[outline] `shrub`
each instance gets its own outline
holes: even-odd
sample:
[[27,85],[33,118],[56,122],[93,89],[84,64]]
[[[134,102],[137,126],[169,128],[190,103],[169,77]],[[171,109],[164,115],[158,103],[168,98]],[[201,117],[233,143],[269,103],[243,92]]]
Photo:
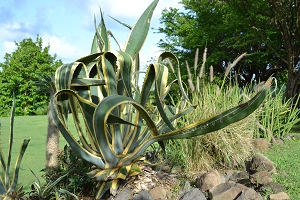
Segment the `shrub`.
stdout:
[[79,197],[80,196],[94,196],[94,191],[95,185],[93,181],[88,177],[87,172],[92,170],[92,165],[88,162],[78,157],[72,150],[70,146],[66,145],[63,150],[59,151],[58,158],[60,166],[59,170],[50,175],[46,177],[46,182],[53,182],[59,178],[59,177],[66,176],[65,178],[59,181],[56,185],[56,187],[64,189],[71,192],[75,194]]

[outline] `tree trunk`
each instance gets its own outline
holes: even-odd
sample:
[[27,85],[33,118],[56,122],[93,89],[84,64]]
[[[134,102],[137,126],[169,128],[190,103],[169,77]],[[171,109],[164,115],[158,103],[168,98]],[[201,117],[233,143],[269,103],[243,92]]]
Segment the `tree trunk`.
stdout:
[[[299,71],[295,71],[295,67],[290,66],[288,74],[288,80],[286,86],[286,91],[285,95],[286,99],[290,99],[290,98],[297,97],[298,94],[299,96],[300,90],[300,75]],[[296,103],[296,98],[294,99],[294,103]],[[298,104],[299,106],[299,103]]]
[[59,147],[59,130],[54,121],[53,118],[51,111],[51,105],[49,102],[49,108],[47,113],[48,119],[48,129],[46,145],[46,173],[49,174],[59,168],[59,163],[57,155],[58,155]]

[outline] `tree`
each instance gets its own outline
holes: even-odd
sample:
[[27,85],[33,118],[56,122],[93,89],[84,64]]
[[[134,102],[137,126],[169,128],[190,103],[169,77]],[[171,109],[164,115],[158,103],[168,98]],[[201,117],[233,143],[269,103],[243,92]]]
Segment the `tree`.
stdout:
[[[265,3],[261,6],[255,6],[254,1],[252,0],[248,0],[246,1],[241,1],[240,4],[243,9],[249,16],[253,28],[264,41],[265,39],[267,47],[275,50],[275,56],[279,58],[281,62],[284,67],[288,72],[288,78],[286,86],[286,98],[290,98],[294,97],[299,94],[300,90],[300,70],[299,72],[300,64],[300,2],[297,0],[273,0],[261,1],[261,3]],[[270,24],[274,26],[281,37],[280,40],[281,46],[275,46],[271,44],[265,34],[263,27],[256,27],[257,21],[254,14],[256,12],[260,19],[263,19]],[[252,12],[248,11],[249,7]]]
[[0,63],[0,67],[2,70],[0,73],[0,99],[1,97],[0,106],[0,115],[7,115],[8,112],[12,94],[14,92],[16,96],[17,105],[16,110],[16,115],[30,115],[35,114],[35,111],[40,107],[46,107],[49,101],[49,95],[45,94],[39,94],[37,91],[37,86],[34,85],[34,81],[39,77],[45,75],[53,75],[58,66],[62,65],[61,60],[56,60],[56,55],[52,56],[49,53],[50,45],[43,48],[42,37],[37,36],[35,43],[31,38],[24,39],[19,43],[15,42],[17,49],[11,54],[6,53],[4,59],[5,59],[4,63]]
[[247,52],[247,57],[238,63],[234,70],[238,77],[231,76],[237,78],[242,85],[255,79],[262,81],[273,75],[284,82],[287,78],[287,72],[288,70],[287,93],[286,97],[291,97],[298,93],[297,90],[300,76],[298,72],[299,64],[299,44],[300,40],[299,29],[299,2],[295,0],[286,0],[280,1],[276,0],[258,1],[251,0],[241,1],[233,0],[221,1],[199,0],[182,0],[185,11],[181,12],[177,9],[171,8],[163,11],[160,21],[162,25],[158,30],[161,33],[165,33],[165,39],[160,41],[158,45],[165,50],[170,50],[177,53],[182,62],[187,60],[191,62],[196,48],[204,49],[205,45],[208,49],[208,57],[206,62],[208,66],[213,65],[217,74],[223,74],[226,66],[232,62],[235,58],[245,52]]

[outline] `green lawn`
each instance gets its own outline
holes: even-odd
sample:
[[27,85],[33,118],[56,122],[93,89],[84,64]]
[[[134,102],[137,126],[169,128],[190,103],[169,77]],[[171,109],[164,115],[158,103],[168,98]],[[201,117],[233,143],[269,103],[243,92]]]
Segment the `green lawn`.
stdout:
[[300,140],[292,140],[290,141],[286,141],[284,144],[271,146],[271,149],[264,153],[270,160],[274,162],[277,170],[277,173],[273,175],[274,182],[278,183],[284,186],[288,195],[289,195],[291,200],[299,200],[300,198],[300,144]]
[[[23,139],[27,139],[30,138],[30,141],[22,161],[19,176],[20,174],[18,184],[24,186],[24,190],[29,190],[31,183],[37,181],[30,171],[31,168],[39,178],[44,173],[40,171],[45,167],[46,154],[45,151],[46,147],[47,127],[47,116],[16,116],[14,124],[14,131],[13,150],[12,155],[11,172],[14,165],[22,143]],[[0,145],[3,151],[7,163],[7,151],[9,143],[10,119],[9,117],[0,117],[1,126]],[[61,148],[67,143],[62,136],[60,138],[60,146]],[[42,178],[39,180],[43,180]]]

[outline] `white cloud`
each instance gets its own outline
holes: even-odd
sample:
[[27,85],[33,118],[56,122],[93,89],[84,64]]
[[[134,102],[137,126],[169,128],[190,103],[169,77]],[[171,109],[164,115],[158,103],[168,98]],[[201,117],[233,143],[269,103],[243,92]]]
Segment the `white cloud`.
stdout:
[[[109,15],[120,20],[123,18],[127,18],[137,20],[148,6],[152,3],[152,0],[127,0],[126,2],[123,0],[116,0],[112,1],[102,0],[91,0],[90,4],[89,5],[89,12],[92,13],[98,14],[99,12],[99,7],[101,7],[102,13],[103,11],[105,15]],[[154,11],[153,18],[157,19],[160,17],[161,13],[164,8],[175,7],[179,7],[178,0],[166,0],[158,2],[157,6]]]
[[23,34],[24,34],[21,29],[22,28],[21,24],[17,23],[18,22],[15,22],[11,23],[7,23],[0,26],[0,36],[2,39],[3,40],[15,40],[13,39],[17,38]]
[[48,52],[52,55],[57,54],[57,55],[60,60],[61,58],[64,63],[67,62],[72,62],[79,58],[80,58],[88,54],[90,52],[87,52],[81,48],[77,46],[73,45],[67,41],[66,40],[65,38],[60,38],[54,35],[44,35],[43,37],[42,35],[43,42],[45,46],[49,44],[50,44],[50,52]]
[[16,48],[15,42],[10,42],[6,41],[4,43],[3,42],[4,52],[9,53],[11,53],[16,50],[17,46]]

